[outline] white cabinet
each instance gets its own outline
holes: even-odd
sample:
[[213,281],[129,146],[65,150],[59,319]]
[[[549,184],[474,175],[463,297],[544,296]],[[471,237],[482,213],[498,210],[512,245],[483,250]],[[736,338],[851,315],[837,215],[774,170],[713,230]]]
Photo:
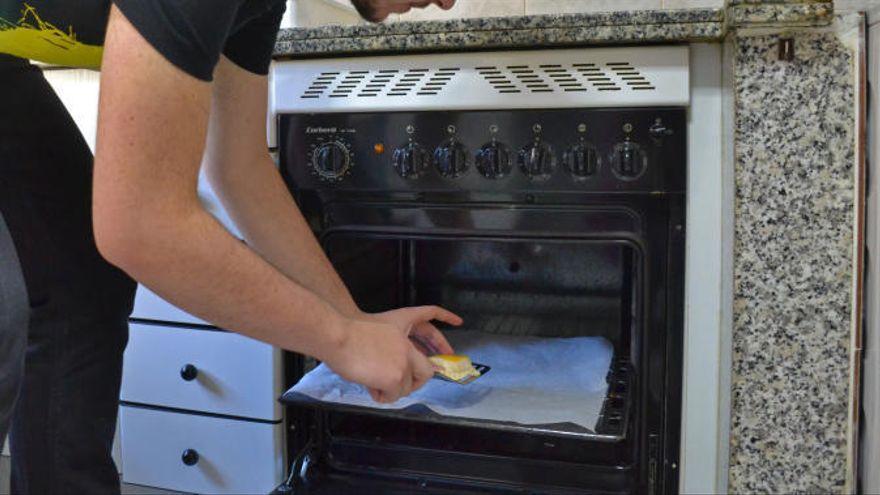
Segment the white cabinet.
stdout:
[[222,331],[173,327],[132,323],[130,327],[130,340],[125,356],[121,401],[270,421],[281,421],[281,408],[276,399],[282,394],[281,351],[271,346],[237,334]]
[[124,427],[122,434],[122,453],[125,460],[124,482],[192,493],[230,494],[251,493],[269,493],[279,484],[285,467],[280,453],[283,449],[282,424],[235,420],[201,415],[176,413],[124,405],[121,409],[121,420]]
[[282,355],[279,349],[233,333],[212,329],[152,323],[131,322],[130,337],[125,356],[121,394],[120,425],[124,482],[193,493],[267,493],[284,480],[283,411],[277,400],[282,391]]
[[266,344],[229,332],[178,325],[132,322],[130,326],[130,338],[125,357],[121,394],[120,425],[124,482],[186,492],[205,493],[267,493],[283,481],[284,458],[282,409],[276,400],[282,392],[281,351]]

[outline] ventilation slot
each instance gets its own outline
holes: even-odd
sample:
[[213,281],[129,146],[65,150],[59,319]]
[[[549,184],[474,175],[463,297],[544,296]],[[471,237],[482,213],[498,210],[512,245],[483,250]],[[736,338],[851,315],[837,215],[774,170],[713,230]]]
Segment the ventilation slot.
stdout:
[[[478,77],[487,82],[496,93],[512,94],[569,93],[593,91],[657,91],[655,85],[633,62],[617,61],[607,62],[603,61],[591,62],[584,61],[577,63],[558,63],[507,65],[486,65],[473,67]],[[433,68],[382,68],[318,73],[298,97],[305,99],[336,98],[366,98],[412,96],[436,96],[462,76],[463,66]]]
[[359,70],[319,73],[299,97],[305,99],[328,98],[395,96],[405,96],[414,92],[419,95],[436,95],[450,83],[461,69],[460,67],[445,67],[435,70],[424,68],[398,69]]
[[606,64],[610,69],[629,89],[642,91],[647,90],[654,90],[656,89],[650,81],[628,62],[610,62]]
[[481,67],[476,67],[477,72],[488,82],[492,85],[494,89],[500,93],[521,93],[521,91],[509,75],[504,73],[498,67],[492,66],[483,66]]
[[388,95],[395,96],[404,96],[421,84],[423,78],[429,71],[429,69],[410,69],[403,73],[401,77],[389,90]]
[[584,63],[586,64],[575,64],[576,69],[580,74],[595,89],[599,91],[617,91],[621,89],[611,78],[610,75],[594,64]]
[[441,68],[434,72],[424,83],[417,94],[422,96],[438,94],[452,79],[459,70],[460,72],[460,68],[454,67],[452,68]]
[[540,65],[546,75],[561,90],[565,92],[582,92],[587,90],[583,83],[576,78],[576,73],[569,68],[565,68],[560,65]]
[[508,66],[507,68],[513,76],[532,93],[541,93],[552,92],[554,91],[547,82],[536,70],[531,68],[528,66]]
[[315,77],[315,78],[301,96],[304,99],[312,99],[319,98],[324,95],[326,91],[330,88],[339,76],[339,72],[324,72]]

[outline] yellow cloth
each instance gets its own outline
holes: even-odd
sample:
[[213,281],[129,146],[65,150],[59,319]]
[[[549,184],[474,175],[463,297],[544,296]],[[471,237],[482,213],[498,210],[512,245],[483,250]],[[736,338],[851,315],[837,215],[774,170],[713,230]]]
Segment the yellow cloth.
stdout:
[[76,34],[71,26],[65,31],[41,19],[39,15],[33,7],[25,3],[19,19],[15,22],[0,18],[0,52],[23,58],[64,66],[96,69],[100,67],[103,50],[101,46],[85,44],[77,40]]

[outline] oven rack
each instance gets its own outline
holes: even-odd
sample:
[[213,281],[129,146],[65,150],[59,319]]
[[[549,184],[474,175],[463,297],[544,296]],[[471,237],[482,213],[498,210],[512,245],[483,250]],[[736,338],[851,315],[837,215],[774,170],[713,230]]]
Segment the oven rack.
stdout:
[[629,419],[631,399],[630,394],[633,387],[632,381],[633,377],[632,368],[627,357],[615,356],[612,361],[607,378],[609,386],[596,427],[596,432],[617,437],[624,437]]
[[[299,406],[313,411],[318,416],[325,416],[333,413],[352,414],[390,419],[394,419],[452,426],[476,428],[585,440],[605,442],[615,442],[623,440],[627,434],[631,406],[632,370],[627,358],[615,356],[612,361],[607,378],[609,385],[595,431],[569,423],[538,425],[524,425],[516,423],[441,415],[423,407],[414,407],[396,410],[378,409],[361,406],[324,402],[288,390],[280,400],[287,406]],[[324,424],[328,424],[325,420],[320,422]]]

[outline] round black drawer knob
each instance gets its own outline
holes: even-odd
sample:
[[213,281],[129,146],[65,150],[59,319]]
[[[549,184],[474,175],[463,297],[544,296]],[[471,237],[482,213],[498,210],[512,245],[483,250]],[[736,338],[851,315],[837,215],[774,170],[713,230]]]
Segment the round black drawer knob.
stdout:
[[187,449],[181,454],[181,459],[184,464],[188,466],[192,466],[198,463],[199,459],[199,455],[196,450],[191,449]]
[[198,370],[193,364],[187,364],[180,368],[180,375],[183,380],[187,381],[191,381],[197,378],[198,374]]

